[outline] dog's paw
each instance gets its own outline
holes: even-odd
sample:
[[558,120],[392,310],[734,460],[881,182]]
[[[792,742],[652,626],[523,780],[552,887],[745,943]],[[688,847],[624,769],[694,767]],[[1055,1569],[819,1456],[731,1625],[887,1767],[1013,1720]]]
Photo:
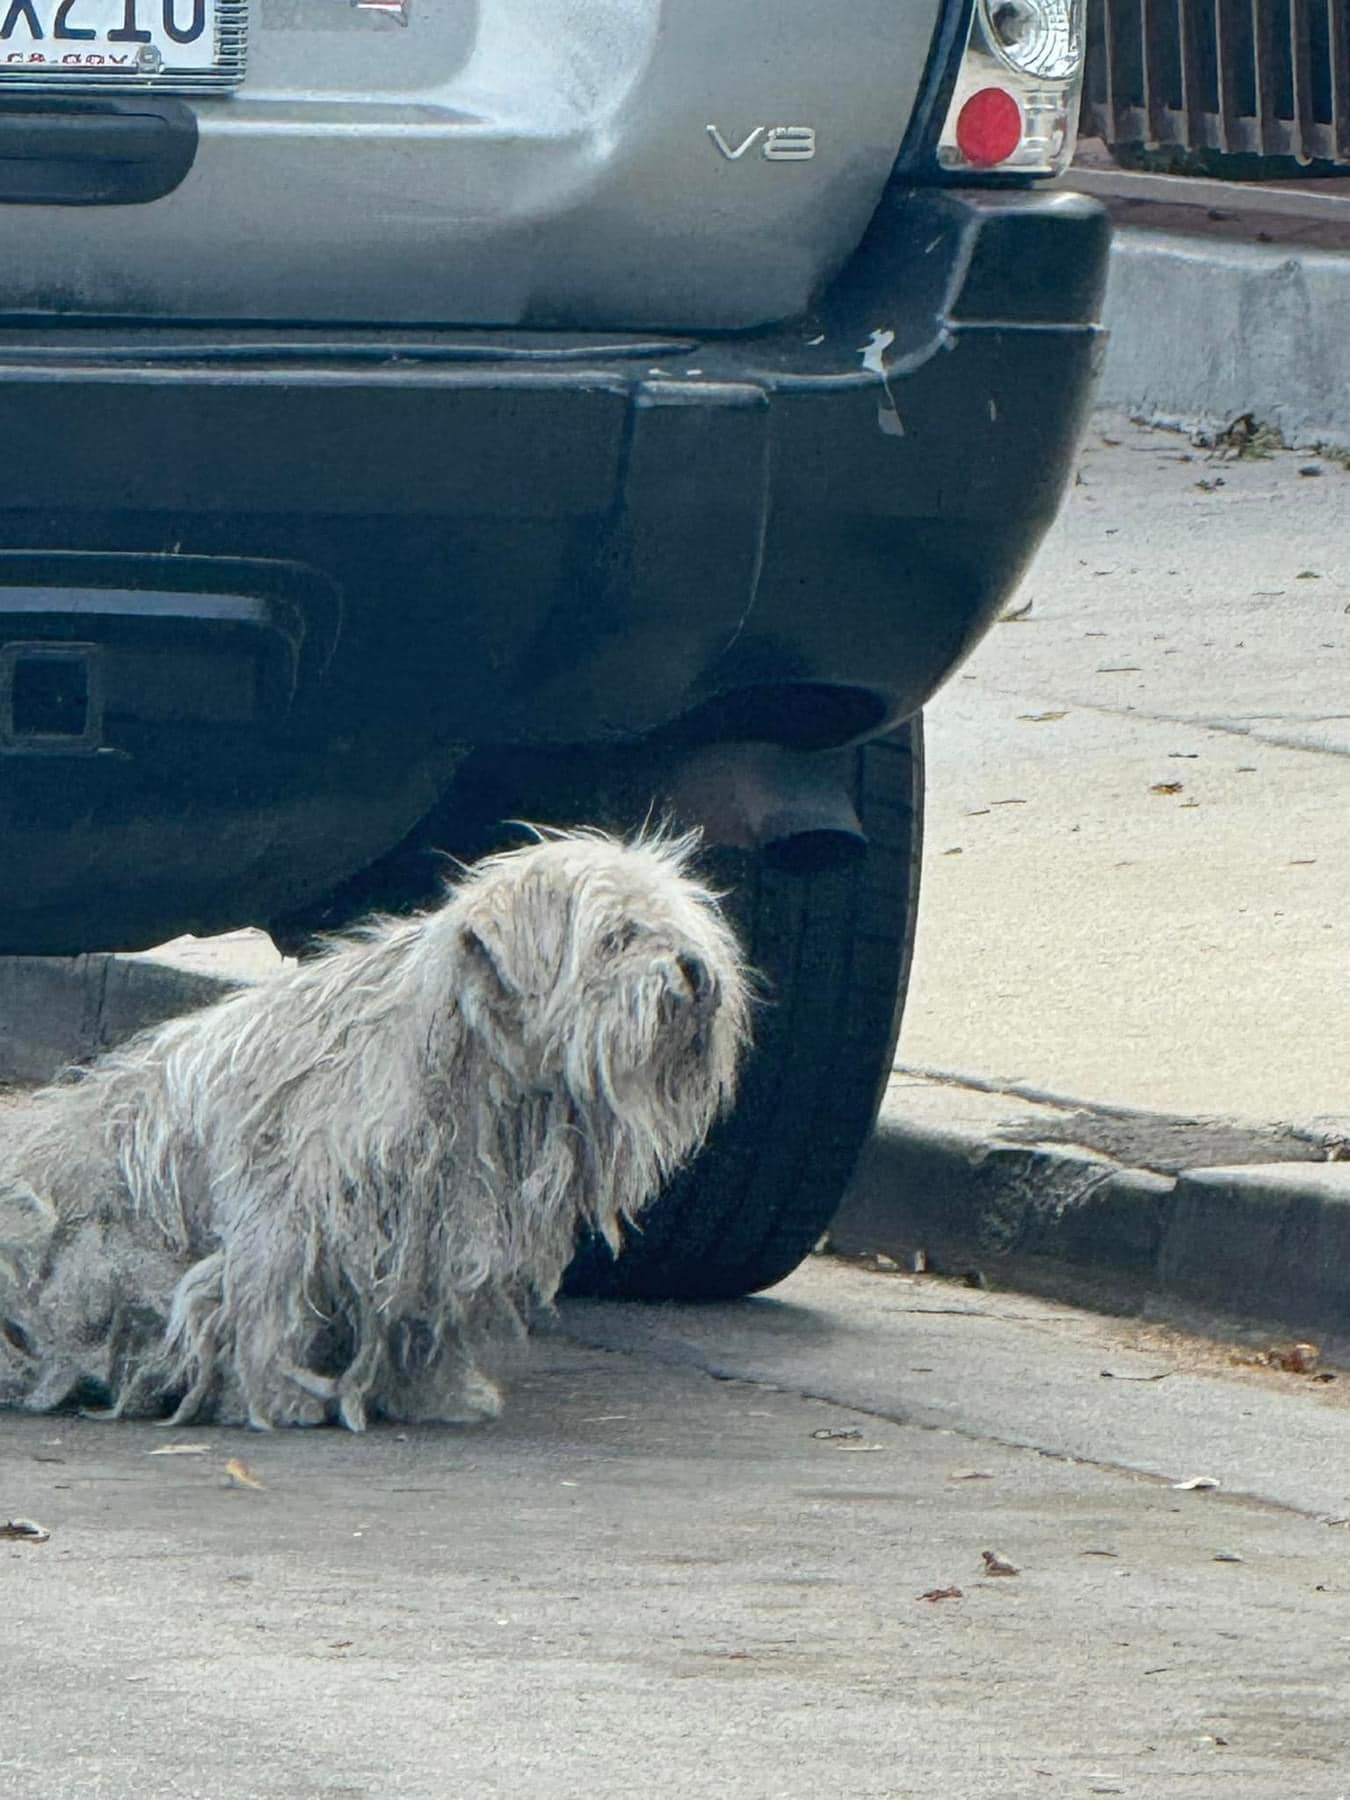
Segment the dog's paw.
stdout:
[[464,1417],[458,1422],[469,1423],[489,1422],[496,1419],[502,1411],[503,1399],[501,1391],[497,1384],[480,1372],[476,1371],[464,1381],[459,1400]]
[[366,1393],[363,1388],[340,1388],[338,1398],[338,1421],[347,1429],[355,1433],[365,1432],[367,1425]]
[[[474,1425],[490,1422],[500,1415],[503,1403],[501,1391],[495,1383],[478,1371],[472,1371],[454,1385],[435,1395],[414,1396],[415,1411],[409,1422],[454,1425]],[[422,1406],[417,1405],[418,1398],[424,1402]]]
[[329,1421],[329,1404],[321,1399],[292,1389],[250,1401],[247,1411],[246,1423],[250,1429],[261,1431],[290,1428],[311,1428],[321,1426]]

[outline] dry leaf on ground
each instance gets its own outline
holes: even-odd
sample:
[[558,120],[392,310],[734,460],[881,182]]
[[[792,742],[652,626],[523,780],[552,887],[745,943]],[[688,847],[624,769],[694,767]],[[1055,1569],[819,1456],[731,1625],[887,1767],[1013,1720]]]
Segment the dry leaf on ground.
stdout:
[[225,1473],[235,1485],[260,1491],[264,1486],[253,1471],[240,1458],[232,1458],[225,1464]]

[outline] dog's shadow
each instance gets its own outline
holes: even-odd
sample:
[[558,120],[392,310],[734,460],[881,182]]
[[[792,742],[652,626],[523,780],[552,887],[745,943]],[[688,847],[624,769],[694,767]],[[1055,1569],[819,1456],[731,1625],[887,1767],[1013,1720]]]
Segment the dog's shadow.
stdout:
[[549,1325],[533,1340],[536,1362],[550,1339],[632,1356],[671,1367],[691,1368],[719,1379],[773,1380],[781,1362],[801,1363],[838,1337],[837,1325],[828,1313],[794,1300],[763,1294],[733,1301],[700,1304],[625,1302],[573,1299],[562,1301]]

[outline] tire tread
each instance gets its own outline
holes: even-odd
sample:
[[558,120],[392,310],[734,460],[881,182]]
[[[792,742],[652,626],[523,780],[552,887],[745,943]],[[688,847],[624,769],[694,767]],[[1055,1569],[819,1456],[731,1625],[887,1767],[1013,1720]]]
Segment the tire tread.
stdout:
[[713,882],[731,891],[727,902],[753,965],[777,977],[758,1013],[757,1040],[735,1114],[715,1131],[704,1154],[657,1201],[616,1261],[602,1245],[586,1244],[568,1275],[568,1292],[654,1300],[723,1300],[771,1286],[798,1265],[829,1226],[875,1116],[894,1055],[912,952],[922,831],[922,735],[919,721],[859,750],[855,767],[855,801],[872,844],[856,867],[807,877],[781,875],[744,856],[714,858]]

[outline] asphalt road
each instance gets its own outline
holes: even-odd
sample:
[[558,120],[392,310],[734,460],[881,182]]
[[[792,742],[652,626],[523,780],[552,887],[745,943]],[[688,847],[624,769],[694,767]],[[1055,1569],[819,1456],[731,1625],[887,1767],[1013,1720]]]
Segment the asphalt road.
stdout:
[[[1327,1800],[1350,1795],[1350,1414],[1340,1384],[1231,1366],[1222,1353],[1034,1302],[816,1260],[771,1296],[731,1307],[681,1310],[574,1305],[516,1373],[504,1419],[485,1430],[267,1435],[0,1418],[0,1516],[37,1519],[48,1541],[0,1543],[0,1793],[15,1800],[494,1796],[609,1800],[641,1795],[769,1800],[1057,1800],[1097,1794]],[[990,1573],[985,1550],[1019,1572]]]

